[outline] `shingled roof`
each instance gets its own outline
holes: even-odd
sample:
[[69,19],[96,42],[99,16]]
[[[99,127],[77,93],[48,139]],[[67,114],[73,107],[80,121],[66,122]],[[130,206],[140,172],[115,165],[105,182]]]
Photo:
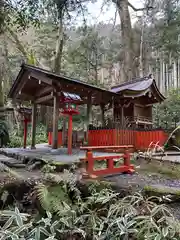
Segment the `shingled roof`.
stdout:
[[62,75],[62,74],[59,75],[44,69],[37,67],[31,65],[23,64],[20,71],[9,92],[8,97],[14,99],[22,101],[34,101],[38,104],[46,105],[49,106],[53,106],[53,95],[54,87],[60,96],[63,92],[64,97],[68,99],[74,100],[80,104],[84,104],[88,102],[88,96],[91,95],[91,100],[94,105],[106,104],[112,101],[114,97],[119,97],[119,95],[111,91],[94,86],[82,81]]
[[119,85],[115,86],[112,87],[111,90],[113,93],[119,93],[121,96],[131,98],[139,97],[144,96],[149,92],[151,92],[156,100],[156,102],[161,102],[165,100],[165,98],[160,92],[156,84],[156,81],[150,76],[148,77],[146,77],[135,79],[131,81],[123,83]]
[[31,65],[23,64],[19,73],[10,90],[8,97],[22,101],[34,101],[38,104],[53,106],[53,94],[54,88],[56,88],[59,96],[63,93],[64,97],[68,99],[75,100],[77,104],[84,104],[88,102],[88,96],[91,95],[91,100],[93,105],[105,104],[109,103],[113,101],[121,101],[125,98],[132,98],[144,96],[149,92],[151,92],[153,97],[148,99],[151,103],[162,102],[165,98],[160,92],[157,87],[155,80],[151,76],[137,79],[115,86],[110,90],[103,89],[86,83],[76,79],[67,77],[63,75],[58,75],[49,71]]

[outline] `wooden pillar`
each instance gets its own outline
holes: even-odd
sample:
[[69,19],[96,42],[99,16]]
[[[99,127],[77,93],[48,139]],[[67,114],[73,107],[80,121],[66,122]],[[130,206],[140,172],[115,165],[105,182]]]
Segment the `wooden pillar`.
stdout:
[[87,105],[87,116],[88,128],[90,123],[91,125],[92,123],[92,105],[93,104],[89,103]]
[[112,109],[113,113],[112,111],[113,117],[113,122],[117,121],[116,120],[116,113],[117,109],[116,108],[116,104],[114,99],[112,96]]
[[92,122],[92,108],[91,97],[92,96],[88,97],[87,109],[86,120],[86,140],[88,143],[88,136],[89,126]]
[[62,146],[65,146],[66,144],[66,116],[64,116],[62,120]]
[[53,149],[57,149],[58,147],[58,127],[59,111],[59,99],[57,95],[55,93],[54,97],[53,110],[53,132],[52,147]]
[[72,153],[72,121],[73,123],[72,115],[69,115],[68,128],[68,154],[71,155]]
[[31,139],[32,137],[31,142],[31,149],[35,149],[36,139],[36,117],[37,107],[36,103],[33,103],[32,108],[32,120],[31,135]]
[[24,141],[23,148],[26,149],[27,137],[27,129],[28,121],[25,117],[24,122]]
[[102,126],[105,126],[105,115],[104,117],[105,113],[105,105],[103,104],[100,105],[101,111],[101,118]]
[[124,106],[122,104],[121,109],[121,124],[123,127],[124,121]]

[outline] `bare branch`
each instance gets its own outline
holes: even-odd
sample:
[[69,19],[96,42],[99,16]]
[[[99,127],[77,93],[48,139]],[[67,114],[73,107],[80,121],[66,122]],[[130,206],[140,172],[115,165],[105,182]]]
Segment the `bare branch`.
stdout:
[[28,58],[28,54],[26,50],[24,45],[22,43],[18,37],[18,34],[14,31],[13,31],[11,27],[7,26],[6,28],[10,35],[11,35],[12,39],[11,39],[13,43],[15,43],[17,48],[22,54],[27,61]]
[[92,64],[94,63],[88,59],[84,54],[80,53],[81,56],[86,60],[87,60],[90,65],[94,68],[96,67],[96,64]]
[[153,7],[151,6],[149,6],[141,8],[137,8],[133,6],[130,2],[128,2],[128,6],[132,8],[133,10],[137,12],[137,11],[141,11],[153,9]]

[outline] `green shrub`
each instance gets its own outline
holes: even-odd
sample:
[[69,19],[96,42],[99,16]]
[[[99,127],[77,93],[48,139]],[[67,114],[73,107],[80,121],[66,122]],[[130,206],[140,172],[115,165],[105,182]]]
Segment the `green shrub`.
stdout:
[[[131,239],[145,239],[152,240],[157,239],[161,240],[180,239],[179,229],[180,225],[174,218],[168,209],[163,205],[158,205],[150,200],[158,197],[150,198],[144,198],[141,194],[137,194],[123,198],[119,198],[119,193],[112,191],[111,187],[103,183],[103,188],[99,182],[91,182],[88,187],[89,191],[89,195],[85,198],[81,198],[81,194],[77,188],[75,177],[71,172],[69,175],[61,176],[54,174],[50,174],[52,180],[54,175],[54,186],[41,184],[36,187],[38,195],[37,195],[44,209],[56,215],[56,219],[59,223],[57,231],[62,233],[63,239],[67,238],[67,232],[74,239],[100,239],[104,240],[109,239],[115,240],[118,239],[122,240]],[[72,198],[72,192],[76,192],[76,198]],[[158,202],[160,202],[161,198],[158,198]]]
[[[127,240],[131,239],[142,240],[146,239],[151,240],[157,239],[162,240],[168,240],[172,239],[176,240],[180,239],[179,229],[180,225],[172,216],[168,210],[162,205],[157,205],[139,195],[130,196],[122,199],[118,199],[118,195],[109,190],[103,190],[87,198],[86,202],[77,202],[74,208],[71,203],[67,204],[67,197],[64,190],[56,188],[52,188],[52,195],[46,195],[46,191],[43,189],[43,196],[47,201],[43,203],[45,208],[50,208],[53,212],[46,212],[46,216],[35,222],[28,214],[20,213],[16,207],[15,211],[5,210],[0,212],[0,218],[1,222],[0,235],[1,239],[24,239],[28,240],[69,239],[77,240],[88,239],[100,239],[105,240],[110,239],[114,240],[118,239]],[[58,208],[58,216],[54,213],[55,208]],[[53,209],[49,202],[53,203]],[[57,200],[52,202],[53,197]],[[58,203],[58,197],[60,202]],[[50,201],[48,202],[48,197]]]
[[1,147],[6,146],[7,146],[7,145],[9,142],[9,134],[7,125],[5,121],[1,120],[0,121],[0,145]]
[[[10,141],[8,145],[8,147],[12,148],[16,148],[24,146],[23,145],[23,140],[24,142],[23,136],[23,132],[20,132],[19,135],[16,128],[16,126],[12,132],[10,132]],[[45,143],[49,142],[48,141],[46,127],[41,124],[37,126],[36,131],[36,144]],[[30,135],[31,129],[29,125],[28,129],[27,142],[27,146],[31,145],[31,133]]]
[[87,196],[82,196],[82,187],[81,191],[76,179],[77,176],[66,170],[63,175],[49,173],[44,177],[43,182],[37,184],[33,192],[33,199],[36,199],[44,210],[44,214],[38,220],[31,217],[30,215],[22,213],[15,207],[15,211],[5,210],[0,212],[0,239],[5,239],[48,240],[52,239],[65,240],[63,239],[72,240],[92,240],[96,239],[100,240],[130,240],[152,240],[156,239],[163,240],[180,240],[180,223],[176,220],[168,209],[163,205],[159,205],[151,200],[156,198],[159,203],[161,199],[157,197],[145,198],[138,193],[121,198],[119,193],[113,191],[110,186],[106,185],[108,183],[104,183],[102,188],[100,182],[92,182],[87,186],[88,192]]

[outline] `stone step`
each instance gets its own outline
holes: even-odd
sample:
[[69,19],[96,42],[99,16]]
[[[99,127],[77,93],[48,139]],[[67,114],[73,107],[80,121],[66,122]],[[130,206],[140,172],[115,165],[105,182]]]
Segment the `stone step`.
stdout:
[[15,159],[11,157],[8,157],[4,155],[0,154],[0,162],[6,165],[7,166],[13,168],[11,167],[16,168],[25,168],[26,165],[22,163],[22,161]]

